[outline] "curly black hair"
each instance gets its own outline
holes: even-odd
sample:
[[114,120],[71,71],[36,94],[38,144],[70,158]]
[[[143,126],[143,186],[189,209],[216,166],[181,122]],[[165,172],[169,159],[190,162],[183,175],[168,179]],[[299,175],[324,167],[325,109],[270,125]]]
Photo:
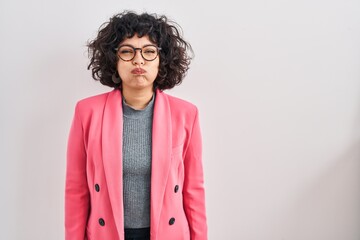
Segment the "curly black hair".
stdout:
[[[139,37],[148,36],[150,40],[161,48],[159,52],[160,58],[159,71],[154,83],[154,89],[159,88],[160,90],[169,89],[181,83],[187,72],[191,59],[193,58],[193,51],[191,45],[182,38],[178,29],[182,30],[180,26],[163,15],[151,14],[146,13],[138,14],[132,11],[124,11],[124,12],[116,14],[110,18],[109,22],[105,22],[100,26],[97,37],[93,40],[87,42],[88,51],[90,62],[87,68],[92,70],[92,76],[95,80],[99,81],[104,85],[115,88],[122,88],[120,78],[120,83],[113,82],[112,77],[114,73],[118,77],[116,65],[119,58],[114,50],[124,39],[133,37],[136,33]],[[192,57],[188,55],[188,49],[192,53]]]

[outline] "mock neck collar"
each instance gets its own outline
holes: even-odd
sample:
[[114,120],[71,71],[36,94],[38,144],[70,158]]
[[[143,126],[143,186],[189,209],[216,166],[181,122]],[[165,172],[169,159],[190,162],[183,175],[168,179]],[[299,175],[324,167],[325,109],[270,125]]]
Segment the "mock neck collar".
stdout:
[[143,117],[152,115],[156,92],[155,94],[155,90],[150,101],[146,106],[144,109],[140,109],[140,110],[135,109],[126,103],[124,98],[122,98],[123,115],[132,118],[141,118]]

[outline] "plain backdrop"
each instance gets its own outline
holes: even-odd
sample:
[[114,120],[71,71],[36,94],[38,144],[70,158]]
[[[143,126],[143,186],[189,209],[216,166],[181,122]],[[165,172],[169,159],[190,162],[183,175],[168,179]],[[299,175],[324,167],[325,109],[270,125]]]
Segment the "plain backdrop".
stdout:
[[209,239],[216,240],[230,239],[239,240],[360,240],[360,12],[360,2],[356,0],[309,0],[287,1],[283,0],[221,1],[190,0],[176,1],[83,1],[0,0],[0,102],[1,106],[0,129],[1,144],[0,193],[0,239],[11,240],[64,239],[64,194],[66,143],[76,101],[89,96],[113,90],[93,80],[87,68],[88,61],[86,42],[95,37],[99,26],[114,14],[126,10],[164,14],[181,25],[183,37],[192,44],[195,54],[191,67],[182,85],[166,92],[194,103],[199,107],[203,141],[203,154],[209,234]]

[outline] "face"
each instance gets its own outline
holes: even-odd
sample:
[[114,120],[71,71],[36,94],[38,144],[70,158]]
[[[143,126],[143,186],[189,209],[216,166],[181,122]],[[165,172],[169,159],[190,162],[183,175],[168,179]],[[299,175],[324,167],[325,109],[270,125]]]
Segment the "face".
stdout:
[[[122,81],[122,88],[125,89],[140,90],[149,89],[149,91],[152,91],[154,81],[157,76],[159,69],[159,55],[152,61],[148,61],[144,59],[141,55],[140,50],[136,50],[135,57],[129,61],[125,61],[119,58],[117,65],[117,70]],[[135,34],[132,38],[128,38],[119,44],[119,46],[125,45],[129,45],[135,48],[141,48],[150,44],[157,45],[150,41],[149,36],[144,36],[140,38]],[[127,53],[124,50],[123,53]],[[145,57],[145,53],[143,53]]]

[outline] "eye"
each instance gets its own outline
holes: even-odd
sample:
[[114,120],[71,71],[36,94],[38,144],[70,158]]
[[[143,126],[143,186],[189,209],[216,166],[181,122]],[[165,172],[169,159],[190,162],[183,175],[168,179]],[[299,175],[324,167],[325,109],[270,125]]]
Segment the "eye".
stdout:
[[122,54],[126,54],[133,53],[133,50],[131,49],[121,49],[120,52]]
[[154,53],[157,51],[153,48],[146,48],[143,50],[147,53]]
[[156,52],[156,48],[152,47],[147,47],[143,49],[143,52],[146,54],[152,54],[150,55],[155,54],[156,54],[157,50]]

